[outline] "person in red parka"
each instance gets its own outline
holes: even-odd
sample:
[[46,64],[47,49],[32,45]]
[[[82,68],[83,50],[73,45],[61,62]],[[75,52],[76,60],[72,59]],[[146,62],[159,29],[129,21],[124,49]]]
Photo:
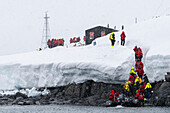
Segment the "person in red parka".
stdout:
[[140,86],[140,89],[143,94],[145,90],[145,85],[146,87],[145,82],[142,82]]
[[141,48],[137,48],[139,49],[137,50],[138,52],[137,51],[138,56],[138,57],[140,60],[141,62],[143,55]]
[[51,43],[50,38],[47,42],[48,47],[51,48]]
[[130,74],[128,81],[130,81],[129,87],[130,91],[129,91],[131,95],[134,95],[134,85],[135,77],[131,75]]
[[140,60],[141,59],[137,59],[135,66],[136,71],[137,70],[139,66],[143,69],[144,65],[143,64]]
[[124,31],[123,30],[120,36],[121,36],[121,45],[124,46],[125,42],[125,40],[126,36]]
[[109,99],[114,101],[114,90],[112,90],[110,94]]
[[110,94],[109,99],[110,100],[118,102],[118,99],[117,98],[119,94],[119,92],[114,93],[114,90],[112,90]]
[[140,66],[139,66],[136,71],[139,77],[142,79],[142,77],[144,73],[143,67],[142,69]]
[[138,49],[136,45],[133,50],[134,50],[135,54],[135,61],[137,61],[138,57]]
[[72,40],[74,39],[70,38],[70,44],[74,41]]
[[144,100],[142,92],[139,90],[138,89],[135,97],[135,99],[138,99],[140,101],[138,102],[143,102]]

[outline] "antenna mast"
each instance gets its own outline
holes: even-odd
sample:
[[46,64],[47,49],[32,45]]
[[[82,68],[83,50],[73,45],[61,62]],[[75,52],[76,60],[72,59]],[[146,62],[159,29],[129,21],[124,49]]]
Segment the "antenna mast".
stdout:
[[45,14],[44,20],[45,18],[45,22],[44,25],[42,38],[41,47],[42,49],[46,49],[47,48],[47,44],[48,38],[49,40],[51,36],[50,35],[50,31],[48,19],[51,18],[47,16],[47,11]]

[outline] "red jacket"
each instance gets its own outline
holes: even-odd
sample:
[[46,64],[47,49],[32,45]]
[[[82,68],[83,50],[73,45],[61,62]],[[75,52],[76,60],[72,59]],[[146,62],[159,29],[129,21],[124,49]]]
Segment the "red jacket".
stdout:
[[114,97],[114,90],[112,90],[109,97],[111,99],[115,98]]
[[136,98],[140,101],[143,100],[143,94],[141,93],[137,93],[135,97]]
[[145,85],[146,86],[144,82],[142,82],[141,86],[140,84],[140,89],[143,93],[145,89]]
[[84,41],[86,41],[86,36],[84,36]]
[[143,69],[144,66],[142,62],[141,61],[137,61],[135,65],[135,67],[137,70],[139,66]]
[[51,41],[49,39],[47,42],[47,45],[50,45],[51,43]]
[[125,31],[123,31],[120,36],[121,36],[121,38],[122,40],[126,38],[126,36],[124,32]]
[[133,50],[134,50],[136,56],[137,53],[138,55],[138,50],[137,52],[138,49],[136,45]]
[[117,101],[118,102],[117,96],[119,95],[119,92],[114,93],[114,90],[112,90],[110,94],[109,99],[112,99],[112,101]]
[[70,44],[73,42],[72,38],[70,38]]
[[141,75],[145,74],[144,73],[144,72],[143,68],[138,69],[140,68],[138,68],[136,71],[137,71],[138,76]]
[[133,85],[135,80],[135,78],[131,75],[130,74],[128,81],[132,82],[129,84]]
[[137,50],[138,57],[141,56],[143,56],[142,50],[139,48]]

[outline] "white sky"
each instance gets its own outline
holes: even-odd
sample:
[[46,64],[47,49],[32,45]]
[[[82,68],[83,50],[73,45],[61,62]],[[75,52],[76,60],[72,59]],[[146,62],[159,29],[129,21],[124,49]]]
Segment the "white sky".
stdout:
[[12,54],[36,50],[40,47],[41,43],[44,21],[43,17],[47,10],[50,17],[50,28],[52,37],[62,37],[66,39],[75,36],[83,36],[85,29],[92,27],[90,26],[101,25],[105,26],[109,23],[111,27],[117,26],[133,24],[134,22],[134,18],[138,17],[140,22],[145,19],[151,18],[156,15],[164,15],[170,13],[170,0],[0,0],[0,16],[1,14],[0,23],[0,55]]

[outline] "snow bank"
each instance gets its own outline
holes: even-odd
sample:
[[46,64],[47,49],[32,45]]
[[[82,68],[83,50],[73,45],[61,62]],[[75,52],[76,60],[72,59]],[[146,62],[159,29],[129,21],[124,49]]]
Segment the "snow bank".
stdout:
[[116,34],[116,43],[114,47],[111,47],[111,43],[109,39],[109,35],[99,38],[95,40],[97,44],[95,47],[93,44],[86,46],[77,47],[67,46],[70,48],[60,47],[51,49],[47,49],[42,51],[36,51],[28,53],[4,56],[0,56],[0,84],[1,82],[0,89],[13,89],[17,87],[45,87],[65,85],[74,82],[79,83],[91,79],[98,82],[115,83],[124,83],[128,79],[129,73],[131,66],[134,66],[135,62],[133,49],[135,45],[139,46],[142,48],[144,55],[143,61],[145,66],[144,65],[144,70],[147,74],[149,78],[152,82],[156,80],[164,79],[164,74],[170,70],[170,55],[168,46],[168,42],[170,39],[168,39],[169,33],[168,33],[170,21],[170,17],[165,17],[161,19],[151,20],[135,25],[130,28],[125,30],[127,37],[125,46],[120,46],[120,32]]

